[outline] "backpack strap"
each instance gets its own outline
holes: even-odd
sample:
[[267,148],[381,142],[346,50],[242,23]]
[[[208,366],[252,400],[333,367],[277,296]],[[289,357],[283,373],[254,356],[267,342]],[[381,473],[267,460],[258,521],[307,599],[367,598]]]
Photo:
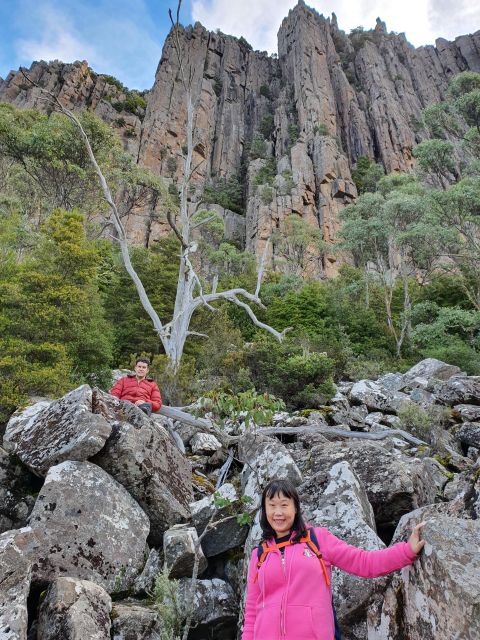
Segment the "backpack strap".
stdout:
[[[313,528],[308,528],[306,536],[300,538],[299,542],[306,543],[320,562],[327,586],[330,587],[331,582],[324,562],[322,554],[319,549],[318,541],[315,532]],[[258,578],[258,573],[267,555],[271,551],[281,549],[292,544],[291,540],[269,546],[265,541],[257,547],[257,571],[253,581],[256,582]]]
[[323,556],[320,550],[317,538],[315,532],[313,528],[309,528],[307,531],[307,535],[301,538],[300,541],[306,543],[320,562],[327,586],[330,587],[331,582],[323,559]]
[[279,550],[283,548],[292,544],[291,540],[269,546],[266,541],[262,542],[257,548],[257,571],[254,580],[255,583],[258,578],[258,572],[266,557],[269,552],[275,550]]

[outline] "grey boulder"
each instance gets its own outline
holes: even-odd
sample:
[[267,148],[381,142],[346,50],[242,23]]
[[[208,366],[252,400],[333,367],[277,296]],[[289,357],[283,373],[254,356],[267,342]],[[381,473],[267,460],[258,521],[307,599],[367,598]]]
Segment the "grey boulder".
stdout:
[[124,488],[99,467],[88,462],[67,461],[50,469],[30,517],[30,524],[41,542],[33,563],[33,575],[35,582],[42,584],[53,581],[57,577],[67,576],[96,582],[110,593],[126,591],[143,568],[145,560],[146,541],[149,531],[148,517]]
[[157,611],[152,607],[143,604],[127,601],[115,602],[112,609],[112,640],[163,640],[161,619]]
[[27,636],[28,617],[27,602],[30,588],[31,570],[31,556],[36,544],[36,538],[31,528],[27,527],[22,529],[9,531],[0,535],[0,640],[26,640]]
[[480,405],[480,376],[471,376],[457,375],[452,377],[445,382],[438,384],[434,389],[435,394],[440,402],[449,405],[465,404]]
[[165,532],[163,542],[165,562],[168,569],[169,578],[176,578],[191,577],[194,565],[195,557],[198,556],[199,569],[198,570],[199,576],[206,568],[208,564],[200,544],[196,546],[198,539],[196,528],[185,525],[176,525]]
[[288,479],[295,485],[301,484],[302,480],[301,472],[285,446],[274,438],[252,434],[248,434],[239,442],[238,455],[241,460],[248,463],[244,466],[241,478],[243,493],[252,499],[252,507],[259,506],[261,494],[264,486],[273,478]]
[[415,383],[415,379],[424,380],[428,381],[433,379],[446,381],[454,375],[460,373],[460,368],[456,366],[448,364],[435,358],[427,358],[416,364],[403,375],[403,387],[415,387],[420,385]]
[[347,461],[354,470],[365,489],[370,503],[373,509],[378,527],[394,530],[401,516],[418,507],[435,502],[437,492],[436,479],[429,464],[425,464],[422,459],[408,457],[394,450],[390,451],[377,443],[352,441],[347,444],[335,442],[313,447],[310,453],[310,463],[312,472],[327,472],[336,462]]
[[27,467],[40,476],[45,476],[49,468],[66,460],[85,461],[102,449],[111,432],[111,427],[103,416],[92,414],[92,391],[88,385],[83,385],[50,404],[30,417],[19,427],[22,415],[16,417],[13,426],[7,427],[6,435],[4,439]]
[[100,411],[112,425],[112,433],[104,448],[92,461],[101,467],[126,488],[137,501],[150,519],[152,544],[157,546],[162,543],[163,534],[171,525],[187,520],[190,515],[189,504],[193,496],[191,466],[172,441],[164,427],[150,419],[131,403],[126,403],[96,390],[96,411]]
[[383,589],[379,592],[369,612],[368,627],[368,640],[394,640],[401,637],[411,640],[477,640],[480,636],[480,618],[479,614],[480,592],[480,521],[457,518],[445,514],[444,505],[435,505],[418,510],[405,516],[398,525],[395,539],[406,537],[412,526],[423,520],[428,521],[422,533],[427,543],[422,554],[415,564],[392,576],[387,590]]
[[112,606],[111,598],[103,588],[93,582],[66,577],[60,577],[51,584],[40,607],[37,631],[37,637],[43,640],[76,640],[81,638],[91,640],[110,640],[110,632],[111,626],[110,613]]

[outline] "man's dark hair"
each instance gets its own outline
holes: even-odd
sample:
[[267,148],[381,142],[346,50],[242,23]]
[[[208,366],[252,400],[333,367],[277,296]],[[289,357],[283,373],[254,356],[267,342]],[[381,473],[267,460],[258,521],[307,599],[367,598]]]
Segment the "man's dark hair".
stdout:
[[274,479],[267,484],[262,493],[260,519],[260,525],[262,529],[262,534],[265,540],[276,536],[275,532],[268,522],[266,515],[266,509],[265,504],[267,499],[270,499],[282,493],[285,497],[293,499],[296,512],[295,518],[293,524],[292,531],[294,535],[292,542],[298,542],[300,538],[306,535],[306,526],[301,513],[300,501],[298,493],[292,483],[288,480],[278,479]]
[[139,357],[141,358],[137,358],[135,363],[136,365],[140,362],[147,364],[147,366],[150,366],[150,361],[149,359],[144,357]]

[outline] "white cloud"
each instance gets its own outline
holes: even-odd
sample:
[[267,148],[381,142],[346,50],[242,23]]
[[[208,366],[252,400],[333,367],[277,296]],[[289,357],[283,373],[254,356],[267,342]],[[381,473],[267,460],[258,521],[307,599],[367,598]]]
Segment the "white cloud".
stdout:
[[[383,0],[358,0],[354,3],[350,0],[309,0],[308,4],[327,17],[334,11],[337,15],[339,27],[347,32],[354,27],[361,25],[367,29],[374,27],[376,18],[380,17],[387,25],[388,31],[405,32],[408,40],[416,46],[434,43],[435,39],[440,36],[452,39],[464,33],[470,33],[480,27],[480,6],[477,0],[460,0],[456,2],[454,12],[450,0]],[[218,28],[224,32],[238,36],[242,35],[257,49],[273,52],[277,50],[277,33],[282,20],[291,8],[297,4],[296,0],[245,0],[229,4],[227,9],[225,0],[192,0],[192,17],[211,30]]]
[[115,76],[128,87],[141,89],[150,88],[153,83],[155,71],[161,56],[161,39],[143,0],[122,0],[100,0],[80,4],[75,0],[52,0],[39,3],[35,0],[20,0],[24,20],[23,38],[18,36],[14,44],[18,63],[28,65],[34,60],[44,59],[48,61],[58,59],[64,62],[72,62],[76,60],[86,60],[95,71]]
[[41,37],[21,38],[16,42],[17,53],[22,60],[33,61],[42,59],[48,61],[57,59],[67,62],[78,60],[92,59],[98,56],[94,46],[76,36],[74,27],[69,22],[67,17],[56,11],[51,7],[43,7],[38,13],[37,19],[40,27]]

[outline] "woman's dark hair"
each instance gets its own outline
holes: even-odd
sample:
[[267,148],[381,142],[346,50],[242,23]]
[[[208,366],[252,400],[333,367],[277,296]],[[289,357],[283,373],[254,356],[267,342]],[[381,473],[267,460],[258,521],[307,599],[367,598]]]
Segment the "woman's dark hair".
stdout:
[[298,493],[293,485],[289,480],[279,479],[274,479],[267,484],[263,490],[261,502],[260,523],[262,530],[263,537],[267,539],[275,537],[275,532],[268,522],[266,515],[266,508],[265,506],[266,500],[274,497],[279,494],[283,494],[285,497],[293,499],[296,513],[292,529],[294,536],[291,542],[296,542],[302,537],[306,535],[306,526],[301,513],[300,501]]

